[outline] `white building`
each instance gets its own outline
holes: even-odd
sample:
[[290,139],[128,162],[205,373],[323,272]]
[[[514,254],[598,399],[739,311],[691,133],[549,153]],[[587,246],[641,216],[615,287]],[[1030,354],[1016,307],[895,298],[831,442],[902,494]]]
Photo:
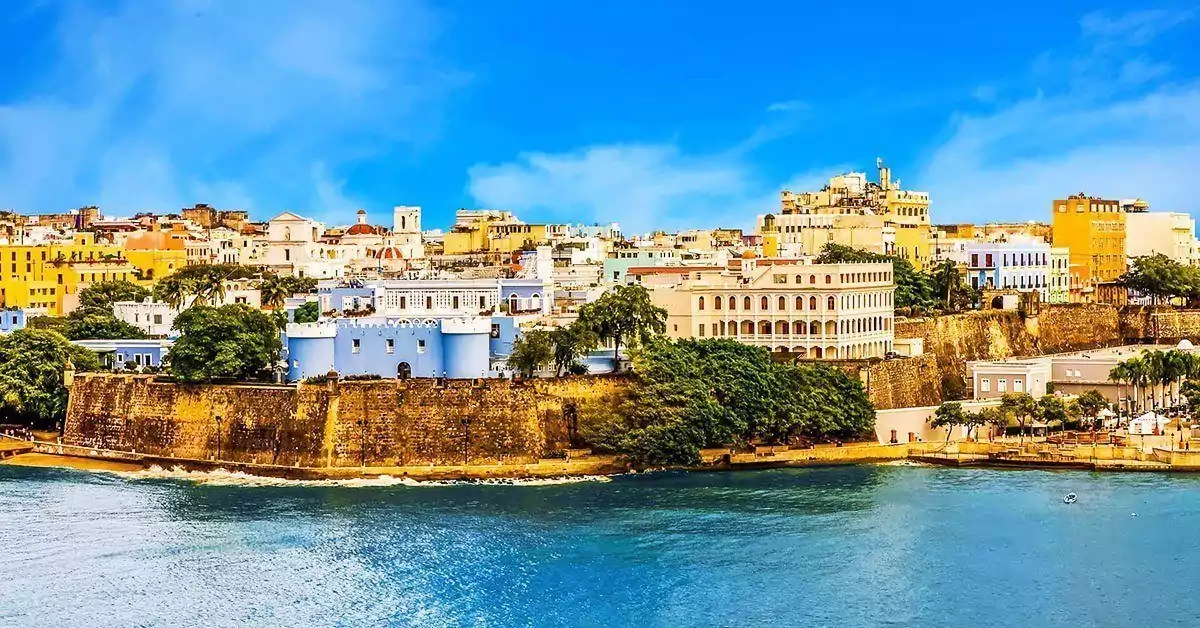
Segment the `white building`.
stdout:
[[1180,264],[1189,265],[1193,263],[1193,248],[1196,237],[1195,230],[1195,221],[1190,214],[1178,212],[1150,212],[1133,212],[1126,214],[1126,253],[1130,258],[1159,254],[1165,255]]

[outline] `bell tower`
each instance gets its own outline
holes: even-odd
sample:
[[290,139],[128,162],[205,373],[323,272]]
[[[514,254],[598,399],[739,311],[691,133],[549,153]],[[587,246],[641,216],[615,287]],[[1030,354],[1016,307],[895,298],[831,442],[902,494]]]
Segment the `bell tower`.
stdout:
[[408,259],[424,257],[421,227],[421,206],[395,206],[393,216],[393,233],[395,245],[400,248]]

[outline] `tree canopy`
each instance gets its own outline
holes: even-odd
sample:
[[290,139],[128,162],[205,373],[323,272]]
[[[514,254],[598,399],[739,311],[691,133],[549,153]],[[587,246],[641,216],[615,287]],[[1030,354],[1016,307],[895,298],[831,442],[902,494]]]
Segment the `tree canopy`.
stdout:
[[95,353],[71,343],[59,333],[43,329],[22,329],[0,338],[0,412],[9,420],[40,427],[52,427],[65,416],[68,394],[63,378],[66,365],[69,360],[77,371],[92,371],[101,369],[100,363]]
[[272,273],[265,273],[259,285],[261,305],[278,309],[283,307],[287,299],[297,294],[306,294],[315,292],[317,287],[317,280],[310,278],[303,278],[287,275],[280,275]]
[[293,321],[297,323],[309,323],[318,321],[321,313],[319,303],[315,301],[310,301],[303,304],[296,309],[293,316]]
[[150,296],[150,290],[126,280],[110,280],[90,284],[80,291],[78,296],[80,308],[94,308],[111,310],[114,303],[126,301],[135,301],[140,302]]
[[506,361],[508,366],[516,371],[523,377],[532,377],[536,371],[549,365],[555,360],[554,347],[551,340],[551,332],[536,329],[525,332],[514,341],[513,347]]
[[1200,268],[1184,265],[1161,253],[1152,255],[1137,257],[1130,261],[1128,270],[1119,278],[1118,282],[1133,293],[1150,298],[1155,304],[1177,298],[1185,300],[1192,304],[1200,300]]
[[184,267],[156,282],[153,291],[154,299],[167,303],[177,309],[182,308],[191,297],[195,297],[197,301],[211,305],[219,304],[225,298],[225,282],[230,280],[254,278],[260,273],[259,268],[234,264],[199,264]]
[[966,284],[954,263],[948,260],[934,266],[930,272],[917,271],[907,259],[885,255],[834,243],[826,243],[817,259],[816,263],[842,263],[891,262],[893,266],[893,278],[895,285],[894,305],[897,309],[907,308],[918,312],[932,310],[936,308],[948,311],[958,311],[972,307],[977,298],[975,292]]
[[608,290],[597,300],[583,305],[579,311],[578,322],[593,332],[599,339],[612,342],[614,346],[614,370],[620,370],[620,349],[622,345],[636,346],[665,331],[667,314],[664,309],[653,305],[649,293],[644,287],[636,285],[619,285]]
[[875,414],[860,384],[841,371],[823,364],[803,365],[775,364],[766,350],[727,339],[690,339],[675,341],[660,337],[647,340],[634,359],[634,383],[615,412],[587,417],[581,424],[581,432],[592,445],[625,455],[635,461],[648,464],[695,464],[701,448],[739,445],[755,440],[782,444],[794,438],[854,438],[872,430]]
[[180,380],[187,382],[204,382],[214,380],[247,380],[255,377],[274,365],[278,359],[282,344],[276,323],[266,314],[243,304],[216,306],[194,306],[181,313],[175,320],[174,327],[180,334],[169,353],[170,373]]

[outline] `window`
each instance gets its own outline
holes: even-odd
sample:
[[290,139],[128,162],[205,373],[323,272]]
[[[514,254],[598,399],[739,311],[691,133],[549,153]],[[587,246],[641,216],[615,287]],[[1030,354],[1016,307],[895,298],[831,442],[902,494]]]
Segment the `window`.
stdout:
[[773,276],[774,284],[787,284],[787,275],[777,274]]
[[406,300],[406,296],[400,296],[399,299],[399,309],[403,310],[408,308],[407,307]]
[[158,325],[163,323],[162,322],[162,315],[160,314],[155,314],[154,317],[154,324]]
[[433,300],[431,296],[427,296],[425,300],[425,309],[428,310],[432,310],[433,308]]
[[769,301],[768,297],[764,296],[760,298],[760,309],[764,311],[769,309]]
[[825,283],[827,284],[831,284],[832,280],[832,279],[831,275],[826,275],[825,278]]
[[394,339],[386,339],[386,354],[394,354],[395,348]]
[[360,353],[360,339],[352,339],[352,353],[356,354]]
[[700,324],[698,330],[698,336],[703,337],[705,336],[706,329],[704,324]]
[[452,308],[457,310],[459,308],[460,302],[459,298],[458,296],[454,296],[453,298],[452,296]]
[[835,299],[833,296],[829,296],[827,300],[827,310],[831,310],[835,309]]
[[814,275],[810,275],[809,279],[809,283],[811,284],[815,284],[816,282],[816,276]]
[[778,311],[782,311],[786,310],[786,298],[782,296],[778,297]]
[[997,390],[1002,393],[1007,391],[1007,379],[998,379],[997,384]]
[[426,341],[423,339],[419,339],[417,342],[417,350],[418,354],[424,354],[426,351]]
[[698,299],[697,309],[702,312],[705,308],[705,299],[702,295]]
[[722,310],[722,297],[716,296],[714,299],[714,310]]
[[1014,392],[1024,392],[1023,380],[1019,379],[1014,379],[1013,384],[1013,388]]
[[749,296],[745,296],[743,299],[743,310],[750,311],[752,307],[751,300]]
[[817,308],[817,298],[814,296],[809,296],[809,309],[815,311]]
[[736,304],[737,304],[736,297],[729,297],[729,311],[733,311],[737,309]]

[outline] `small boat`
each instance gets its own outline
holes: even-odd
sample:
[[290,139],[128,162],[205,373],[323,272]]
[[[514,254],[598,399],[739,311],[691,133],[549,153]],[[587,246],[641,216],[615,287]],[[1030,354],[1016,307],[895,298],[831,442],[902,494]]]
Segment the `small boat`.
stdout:
[[1077,495],[1073,492],[1067,494],[1063,499],[1064,503],[1069,504],[1074,504],[1077,500]]

